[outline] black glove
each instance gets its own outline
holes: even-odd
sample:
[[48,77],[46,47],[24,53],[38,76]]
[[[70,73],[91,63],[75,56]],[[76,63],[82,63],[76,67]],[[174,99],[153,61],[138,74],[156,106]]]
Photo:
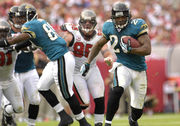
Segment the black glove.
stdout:
[[[8,51],[6,52],[9,53],[13,51],[19,52],[20,51],[24,48],[30,46],[31,46],[31,42],[29,40],[22,42],[15,45],[4,48]],[[29,51],[29,50],[28,49],[28,51]]]
[[8,39],[1,39],[0,42],[0,47],[8,47],[10,45],[7,40]]
[[67,31],[66,24],[64,24],[60,26],[61,30],[63,31]]
[[82,65],[80,69],[80,72],[82,76],[86,76],[90,68],[90,64],[88,63],[86,63]]

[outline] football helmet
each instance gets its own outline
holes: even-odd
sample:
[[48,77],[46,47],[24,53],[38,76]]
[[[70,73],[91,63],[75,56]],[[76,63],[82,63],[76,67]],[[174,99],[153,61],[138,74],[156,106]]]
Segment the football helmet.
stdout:
[[6,21],[1,19],[0,22],[0,39],[3,39],[8,37],[10,33],[11,28],[9,23]]
[[80,15],[79,24],[80,29],[83,33],[85,36],[90,36],[94,31],[94,29],[97,23],[96,19],[96,15],[94,11],[93,10],[85,9],[87,10],[83,10]]
[[25,4],[20,5],[18,8],[19,16],[24,19],[21,19],[26,21],[24,23],[32,20],[36,18],[37,18],[37,14],[36,9],[33,5],[25,3]]
[[114,24],[117,29],[122,29],[127,26],[127,23],[128,25],[130,18],[131,20],[131,16],[130,11],[126,4],[121,2],[115,2],[112,7],[112,11],[111,18]]
[[22,26],[21,21],[19,19],[18,6],[12,6],[10,9],[9,13],[8,14],[9,19],[9,23],[15,27],[15,28],[20,29]]

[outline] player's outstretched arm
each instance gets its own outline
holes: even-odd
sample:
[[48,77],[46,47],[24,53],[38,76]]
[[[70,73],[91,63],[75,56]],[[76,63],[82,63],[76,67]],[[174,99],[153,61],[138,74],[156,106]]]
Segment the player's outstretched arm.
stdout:
[[17,36],[8,38],[9,39],[4,40],[0,40],[0,47],[7,47],[7,46],[22,42],[29,40],[31,37],[28,33],[22,33]]
[[102,37],[98,42],[97,41],[95,45],[93,45],[93,46],[88,57],[88,58],[87,62],[82,65],[80,71],[80,72],[82,76],[86,76],[90,68],[90,64],[91,62],[97,55],[101,49],[108,41],[105,37]]
[[101,52],[104,58],[104,62],[109,66],[112,66],[114,59],[112,53],[109,48],[107,44],[106,44],[102,47]]
[[87,63],[89,63],[90,64],[93,59],[97,56],[99,52],[102,48],[108,41],[103,35],[102,37],[97,43],[96,41],[96,45],[95,43],[92,48],[88,57]]

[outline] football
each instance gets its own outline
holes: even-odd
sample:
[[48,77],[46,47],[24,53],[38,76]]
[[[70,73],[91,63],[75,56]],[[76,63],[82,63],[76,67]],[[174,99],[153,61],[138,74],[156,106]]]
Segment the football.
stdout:
[[121,39],[122,42],[126,44],[127,44],[127,43],[130,38],[130,44],[132,48],[137,48],[141,46],[141,44],[135,39],[129,36],[122,36]]

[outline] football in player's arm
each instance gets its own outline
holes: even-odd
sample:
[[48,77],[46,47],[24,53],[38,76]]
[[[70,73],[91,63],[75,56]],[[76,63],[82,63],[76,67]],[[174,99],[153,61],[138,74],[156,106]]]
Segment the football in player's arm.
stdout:
[[[129,126],[138,126],[137,120],[142,116],[143,110],[144,100],[146,95],[147,85],[147,79],[146,72],[147,66],[145,62],[145,56],[150,55],[151,51],[151,46],[150,39],[148,35],[148,27],[146,23],[143,19],[131,19],[130,11],[126,4],[121,2],[117,2],[113,4],[112,9],[111,19],[105,22],[103,26],[103,36],[93,47],[90,53],[86,62],[82,67],[81,71],[82,75],[86,75],[89,69],[89,65],[99,52],[104,45],[110,40],[112,46],[117,57],[116,63],[115,61],[112,68],[110,72],[114,72],[114,78],[113,89],[108,99],[107,112],[105,123],[105,126],[111,126],[112,120],[119,106],[119,101],[125,89],[129,88],[131,100],[130,102],[131,108],[131,112],[129,116]],[[135,39],[139,42],[141,46],[136,48],[132,48],[130,42],[126,43],[121,41],[123,36],[130,36]]]

